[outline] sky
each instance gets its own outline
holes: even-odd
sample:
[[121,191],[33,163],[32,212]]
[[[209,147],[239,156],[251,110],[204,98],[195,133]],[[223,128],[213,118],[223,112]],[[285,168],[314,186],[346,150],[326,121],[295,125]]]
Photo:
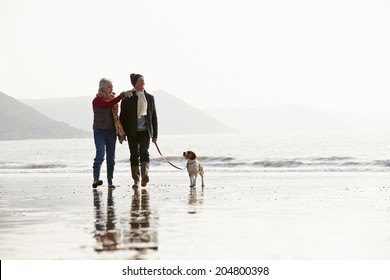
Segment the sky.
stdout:
[[293,104],[305,105],[320,109],[359,112],[387,111],[390,99],[390,1],[384,0],[274,0],[270,1],[254,0],[163,0],[112,0],[108,1],[96,0],[0,0],[0,91],[17,99],[35,99],[57,97],[95,96],[99,81],[103,76],[112,79],[115,93],[131,89],[129,74],[136,73],[144,74],[147,91],[163,90],[200,109],[244,108],[263,107]]

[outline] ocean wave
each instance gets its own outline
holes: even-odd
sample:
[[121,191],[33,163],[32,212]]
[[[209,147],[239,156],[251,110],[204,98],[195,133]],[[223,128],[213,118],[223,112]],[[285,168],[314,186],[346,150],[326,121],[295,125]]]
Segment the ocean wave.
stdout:
[[[322,161],[326,162],[331,161],[338,161],[351,160],[355,159],[352,157],[344,157],[336,156],[333,156],[329,157],[315,157],[305,158],[312,161]],[[304,157],[303,159],[305,159]]]
[[390,160],[375,160],[374,163],[376,165],[386,167],[390,167]]
[[[371,160],[348,157],[333,156],[329,157],[310,157],[270,159],[265,159],[230,157],[199,157],[198,159],[208,170],[217,169],[215,170],[227,169],[232,171],[241,170],[275,171],[301,171],[320,172],[355,171],[368,172],[372,171],[376,172],[389,171],[390,165],[390,159],[375,159]],[[60,173],[72,173],[70,172],[82,173],[91,172],[92,168],[90,161],[64,162],[0,162],[0,173],[43,173],[47,172]],[[151,158],[151,165],[158,170],[168,170],[172,169],[167,160],[176,166],[182,168],[186,168],[186,162],[182,156],[172,156],[165,158],[159,157]],[[119,159],[115,167],[116,172],[128,172],[129,162],[127,159]]]
[[[205,165],[213,167],[228,167],[232,168],[237,167],[268,168],[297,168],[312,167],[310,168],[319,167],[328,167],[332,168],[343,167],[379,167],[390,167],[390,159],[372,160],[367,160],[350,157],[330,156],[332,157],[311,157],[305,158],[283,159],[274,159],[264,160],[248,159],[229,157],[200,157],[197,159]],[[167,160],[174,164],[179,166],[184,165],[185,167],[186,161],[181,157],[167,157],[166,159],[159,157],[151,160],[157,165],[165,164]]]
[[60,163],[42,163],[28,162],[24,163],[12,162],[0,162],[0,170],[13,169],[11,170],[24,169],[51,169],[66,168],[67,166],[66,164]]

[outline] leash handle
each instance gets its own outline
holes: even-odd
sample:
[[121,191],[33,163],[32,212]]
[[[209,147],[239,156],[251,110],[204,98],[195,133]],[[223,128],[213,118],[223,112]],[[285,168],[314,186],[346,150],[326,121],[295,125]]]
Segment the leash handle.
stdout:
[[175,168],[181,170],[185,170],[186,168],[187,167],[183,168],[177,167],[177,166],[171,163],[168,159],[163,156],[161,152],[157,143],[158,142],[154,142],[155,145],[158,151],[161,156],[162,157],[164,158],[166,162]]

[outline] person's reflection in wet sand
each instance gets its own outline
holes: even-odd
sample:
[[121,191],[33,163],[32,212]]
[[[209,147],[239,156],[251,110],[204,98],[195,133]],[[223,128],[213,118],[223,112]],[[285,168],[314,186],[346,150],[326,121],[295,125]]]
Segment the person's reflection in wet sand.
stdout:
[[107,208],[106,217],[104,217],[101,207],[101,199],[102,193],[94,188],[93,193],[94,198],[95,218],[95,234],[94,236],[97,242],[95,249],[95,251],[108,251],[117,250],[117,233],[115,225],[116,224],[116,220],[114,208],[113,194],[113,190],[111,189],[108,190],[107,203]]
[[155,254],[158,249],[157,232],[157,223],[158,217],[154,211],[150,210],[149,195],[146,189],[139,190],[139,188],[134,188],[134,192],[132,196],[130,211],[130,216],[126,215],[127,219],[122,217],[119,222],[116,216],[115,211],[114,198],[112,189],[108,189],[107,204],[107,208],[103,210],[102,195],[101,190],[93,190],[93,195],[95,218],[95,228],[94,237],[96,241],[95,251],[99,252],[106,251],[127,250],[134,251],[134,255],[130,254],[132,259],[150,259],[155,257]]
[[[147,250],[158,250],[157,231],[154,227],[153,222],[155,218],[150,210],[149,203],[149,196],[148,191],[144,188],[140,191],[139,187],[133,187],[134,191],[132,199],[130,214],[130,221],[129,244],[132,249],[138,250],[141,255],[146,254]],[[142,258],[142,256],[138,256],[138,258]],[[151,224],[151,218],[152,220],[152,227]]]
[[198,197],[197,188],[195,187],[190,187],[190,190],[188,198],[188,206],[189,204],[188,214],[193,214],[197,213],[198,207],[198,205],[202,205],[203,203],[204,188],[202,186],[200,193],[200,197]]

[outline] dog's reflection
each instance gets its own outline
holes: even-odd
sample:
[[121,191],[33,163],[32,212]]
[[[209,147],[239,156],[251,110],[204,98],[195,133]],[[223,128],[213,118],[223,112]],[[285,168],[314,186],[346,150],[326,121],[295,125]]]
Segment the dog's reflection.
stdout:
[[202,187],[198,194],[197,188],[195,187],[190,187],[190,189],[188,197],[188,204],[189,208],[188,210],[188,214],[196,214],[198,210],[198,206],[201,205],[203,205],[204,199],[204,188]]
[[107,203],[106,218],[101,208],[101,202],[102,192],[95,189],[93,191],[94,202],[95,216],[95,234],[94,236],[97,242],[95,249],[95,251],[108,251],[117,250],[117,239],[118,239],[116,227],[116,223],[115,210],[113,196],[113,190],[111,189],[108,190]]
[[137,186],[133,188],[134,191],[132,199],[130,215],[130,224],[129,241],[132,245],[132,248],[140,250],[145,249],[151,249],[158,250],[157,239],[157,231],[151,227],[151,217],[153,220],[153,215],[150,209],[149,204],[149,195],[146,189],[143,188],[141,191]]

